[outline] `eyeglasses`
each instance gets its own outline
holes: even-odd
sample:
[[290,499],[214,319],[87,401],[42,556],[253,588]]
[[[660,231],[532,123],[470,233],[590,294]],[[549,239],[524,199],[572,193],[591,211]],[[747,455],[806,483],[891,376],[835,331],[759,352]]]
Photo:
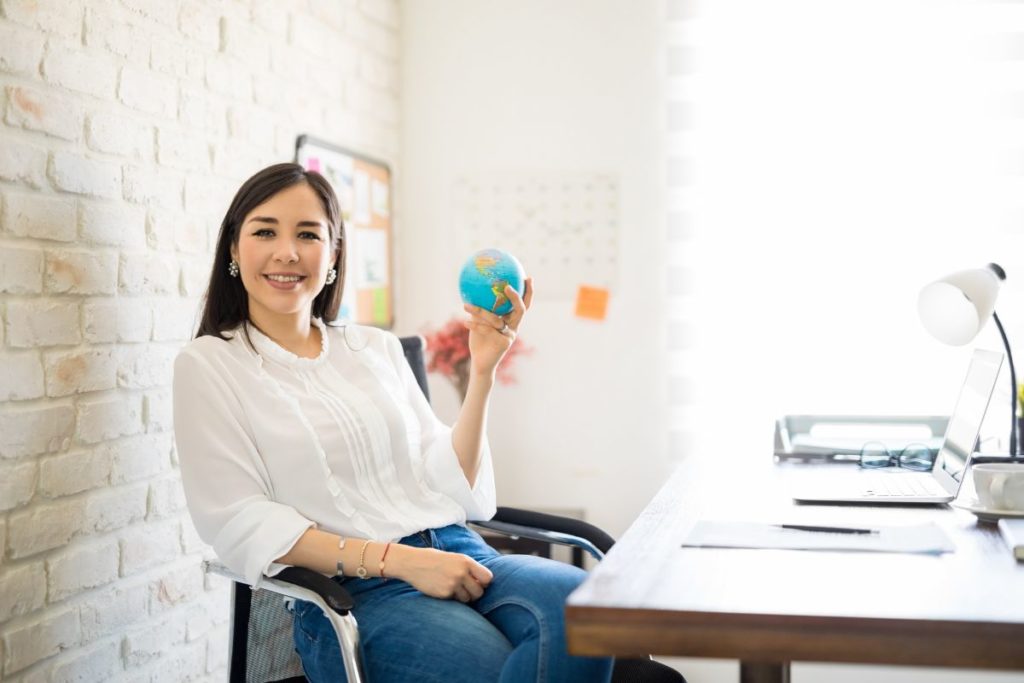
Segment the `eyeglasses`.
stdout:
[[860,466],[866,468],[883,468],[893,466],[919,471],[931,471],[936,455],[936,451],[923,444],[910,444],[896,452],[889,450],[883,442],[866,442],[861,451],[859,461]]

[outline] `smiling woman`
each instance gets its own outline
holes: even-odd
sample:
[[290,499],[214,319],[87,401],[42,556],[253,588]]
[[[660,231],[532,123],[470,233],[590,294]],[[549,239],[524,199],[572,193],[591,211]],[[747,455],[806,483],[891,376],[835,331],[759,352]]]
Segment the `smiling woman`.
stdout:
[[[565,563],[529,556],[501,555],[466,525],[467,520],[490,519],[496,511],[494,471],[485,422],[498,365],[513,344],[533,296],[531,280],[504,291],[513,309],[502,316],[467,304],[468,388],[455,426],[446,426],[433,414],[406,361],[398,337],[379,328],[334,324],[343,285],[344,240],[336,198],[322,176],[291,163],[261,170],[241,187],[222,223],[201,329],[174,361],[174,424],[184,492],[196,530],[226,566],[254,585],[290,565],[309,568],[346,583],[360,627],[368,678],[376,682],[474,683],[481,680],[608,681],[612,660],[569,656],[566,646],[563,604],[586,573]],[[321,613],[299,600],[294,609],[294,639],[307,676],[312,681],[344,681],[337,636]]]

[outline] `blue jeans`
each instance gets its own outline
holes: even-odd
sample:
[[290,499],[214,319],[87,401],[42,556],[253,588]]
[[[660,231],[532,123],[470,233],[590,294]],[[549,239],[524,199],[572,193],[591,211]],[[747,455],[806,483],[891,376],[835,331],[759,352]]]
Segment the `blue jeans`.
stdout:
[[[465,554],[488,568],[495,576],[481,598],[468,604],[426,596],[407,583],[397,580],[339,578],[354,600],[353,613],[358,622],[364,667],[368,683],[485,683],[489,681],[511,682],[609,682],[613,659],[569,656],[565,640],[564,607],[567,596],[586,578],[583,570],[560,562],[524,555],[502,555],[486,544],[477,533],[459,524],[415,533],[398,541],[403,544]],[[346,680],[337,637],[319,608],[309,601],[294,602],[294,641],[308,679],[314,683],[336,683]]]

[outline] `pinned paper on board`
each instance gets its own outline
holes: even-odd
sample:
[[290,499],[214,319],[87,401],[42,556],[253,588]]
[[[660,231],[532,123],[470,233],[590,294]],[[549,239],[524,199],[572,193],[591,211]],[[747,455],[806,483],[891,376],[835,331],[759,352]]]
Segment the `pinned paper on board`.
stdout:
[[378,288],[373,290],[373,308],[375,318],[379,320],[387,320],[390,314],[388,292],[385,288]]
[[370,195],[371,179],[367,172],[361,169],[356,169],[354,176],[353,188],[355,203],[354,201],[353,222],[360,224],[369,224],[371,221],[371,200]]
[[385,287],[388,281],[388,258],[386,233],[381,230],[361,228],[355,228],[350,233],[353,239],[354,245],[353,253],[355,257],[350,265],[355,265],[355,282],[357,288],[375,289]]
[[577,317],[601,321],[605,320],[610,293],[607,288],[595,287],[584,285],[580,285],[577,293],[575,311]]
[[390,214],[390,204],[389,189],[387,184],[375,178],[371,180],[371,203],[374,214],[387,218]]

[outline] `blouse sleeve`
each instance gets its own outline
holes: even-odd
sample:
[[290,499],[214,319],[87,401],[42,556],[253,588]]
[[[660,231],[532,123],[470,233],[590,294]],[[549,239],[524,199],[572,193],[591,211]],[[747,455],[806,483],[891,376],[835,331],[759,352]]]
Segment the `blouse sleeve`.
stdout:
[[290,506],[273,501],[267,473],[250,435],[245,428],[246,417],[227,377],[217,372],[211,363],[197,352],[186,349],[175,360],[173,386],[173,408],[174,428],[187,506],[200,538],[212,547],[220,560],[256,588],[265,576],[273,576],[286,566],[272,562],[290,550],[307,529],[317,526]]
[[432,489],[450,497],[463,507],[469,520],[490,520],[496,512],[496,494],[491,451],[485,434],[483,439],[480,464],[475,484],[471,487],[461,467],[452,442],[452,429],[439,420],[424,395],[405,357],[400,342],[396,336],[388,334],[388,353],[401,379],[407,397],[421,428],[421,453],[428,483]]

